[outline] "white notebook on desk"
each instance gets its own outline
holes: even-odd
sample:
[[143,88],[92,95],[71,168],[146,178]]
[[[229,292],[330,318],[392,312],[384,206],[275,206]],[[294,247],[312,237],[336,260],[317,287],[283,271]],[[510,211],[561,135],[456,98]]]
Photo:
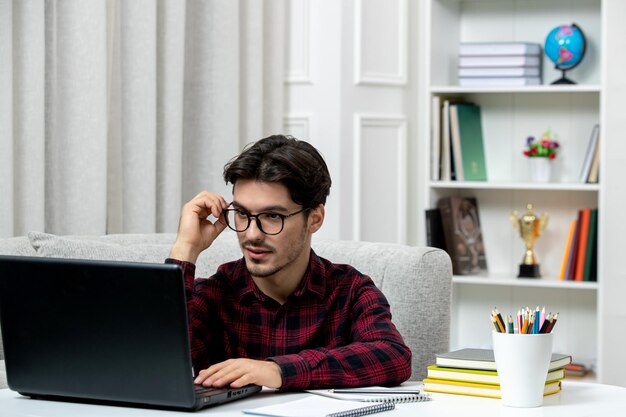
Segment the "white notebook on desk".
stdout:
[[334,389],[329,389],[309,390],[306,392],[326,397],[343,400],[365,402],[382,402],[399,403],[427,401],[431,399],[430,393],[421,392],[422,384],[417,385],[405,385],[391,388],[374,386],[358,388]]
[[395,403],[382,403],[366,404],[356,401],[345,401],[312,395],[301,399],[242,411],[245,414],[272,417],[357,417],[391,410],[395,408]]

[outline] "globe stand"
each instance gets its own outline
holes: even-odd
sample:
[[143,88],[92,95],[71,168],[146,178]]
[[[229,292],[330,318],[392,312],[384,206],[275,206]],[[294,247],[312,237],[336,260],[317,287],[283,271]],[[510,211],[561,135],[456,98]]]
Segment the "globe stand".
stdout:
[[575,84],[577,83],[569,79],[565,76],[566,72],[566,70],[560,70],[562,71],[562,75],[561,78],[558,79],[551,83],[551,85],[564,85],[562,84],[569,85]]

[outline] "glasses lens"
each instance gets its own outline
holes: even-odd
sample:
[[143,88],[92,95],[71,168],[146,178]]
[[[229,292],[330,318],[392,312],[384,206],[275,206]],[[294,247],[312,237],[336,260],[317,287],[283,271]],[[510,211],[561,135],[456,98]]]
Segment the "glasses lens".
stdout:
[[271,235],[277,234],[281,232],[283,228],[284,219],[281,215],[269,213],[262,213],[257,216],[261,224],[261,228],[264,233]]
[[227,225],[233,230],[239,232],[245,231],[249,225],[250,219],[245,211],[232,209],[226,211],[226,217]]

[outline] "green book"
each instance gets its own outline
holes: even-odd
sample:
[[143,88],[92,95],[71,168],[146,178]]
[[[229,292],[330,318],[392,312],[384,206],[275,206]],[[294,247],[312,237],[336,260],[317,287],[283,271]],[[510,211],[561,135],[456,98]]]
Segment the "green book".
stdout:
[[478,105],[467,103],[460,103],[456,105],[458,121],[458,130],[460,145],[463,179],[466,181],[486,181],[487,177],[481,118],[481,111]]
[[593,274],[592,266],[594,265],[594,259],[597,255],[596,245],[597,239],[597,220],[598,210],[593,208],[590,212],[586,251],[585,260],[583,268],[583,281],[591,281]]

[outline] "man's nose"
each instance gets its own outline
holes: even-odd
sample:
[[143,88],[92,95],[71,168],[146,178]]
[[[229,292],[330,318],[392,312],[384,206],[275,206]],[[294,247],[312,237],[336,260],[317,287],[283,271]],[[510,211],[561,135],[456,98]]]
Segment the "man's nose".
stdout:
[[259,222],[258,218],[251,218],[250,226],[248,228],[245,232],[248,238],[249,239],[256,240],[260,240],[263,236],[264,234],[261,230],[259,226]]

